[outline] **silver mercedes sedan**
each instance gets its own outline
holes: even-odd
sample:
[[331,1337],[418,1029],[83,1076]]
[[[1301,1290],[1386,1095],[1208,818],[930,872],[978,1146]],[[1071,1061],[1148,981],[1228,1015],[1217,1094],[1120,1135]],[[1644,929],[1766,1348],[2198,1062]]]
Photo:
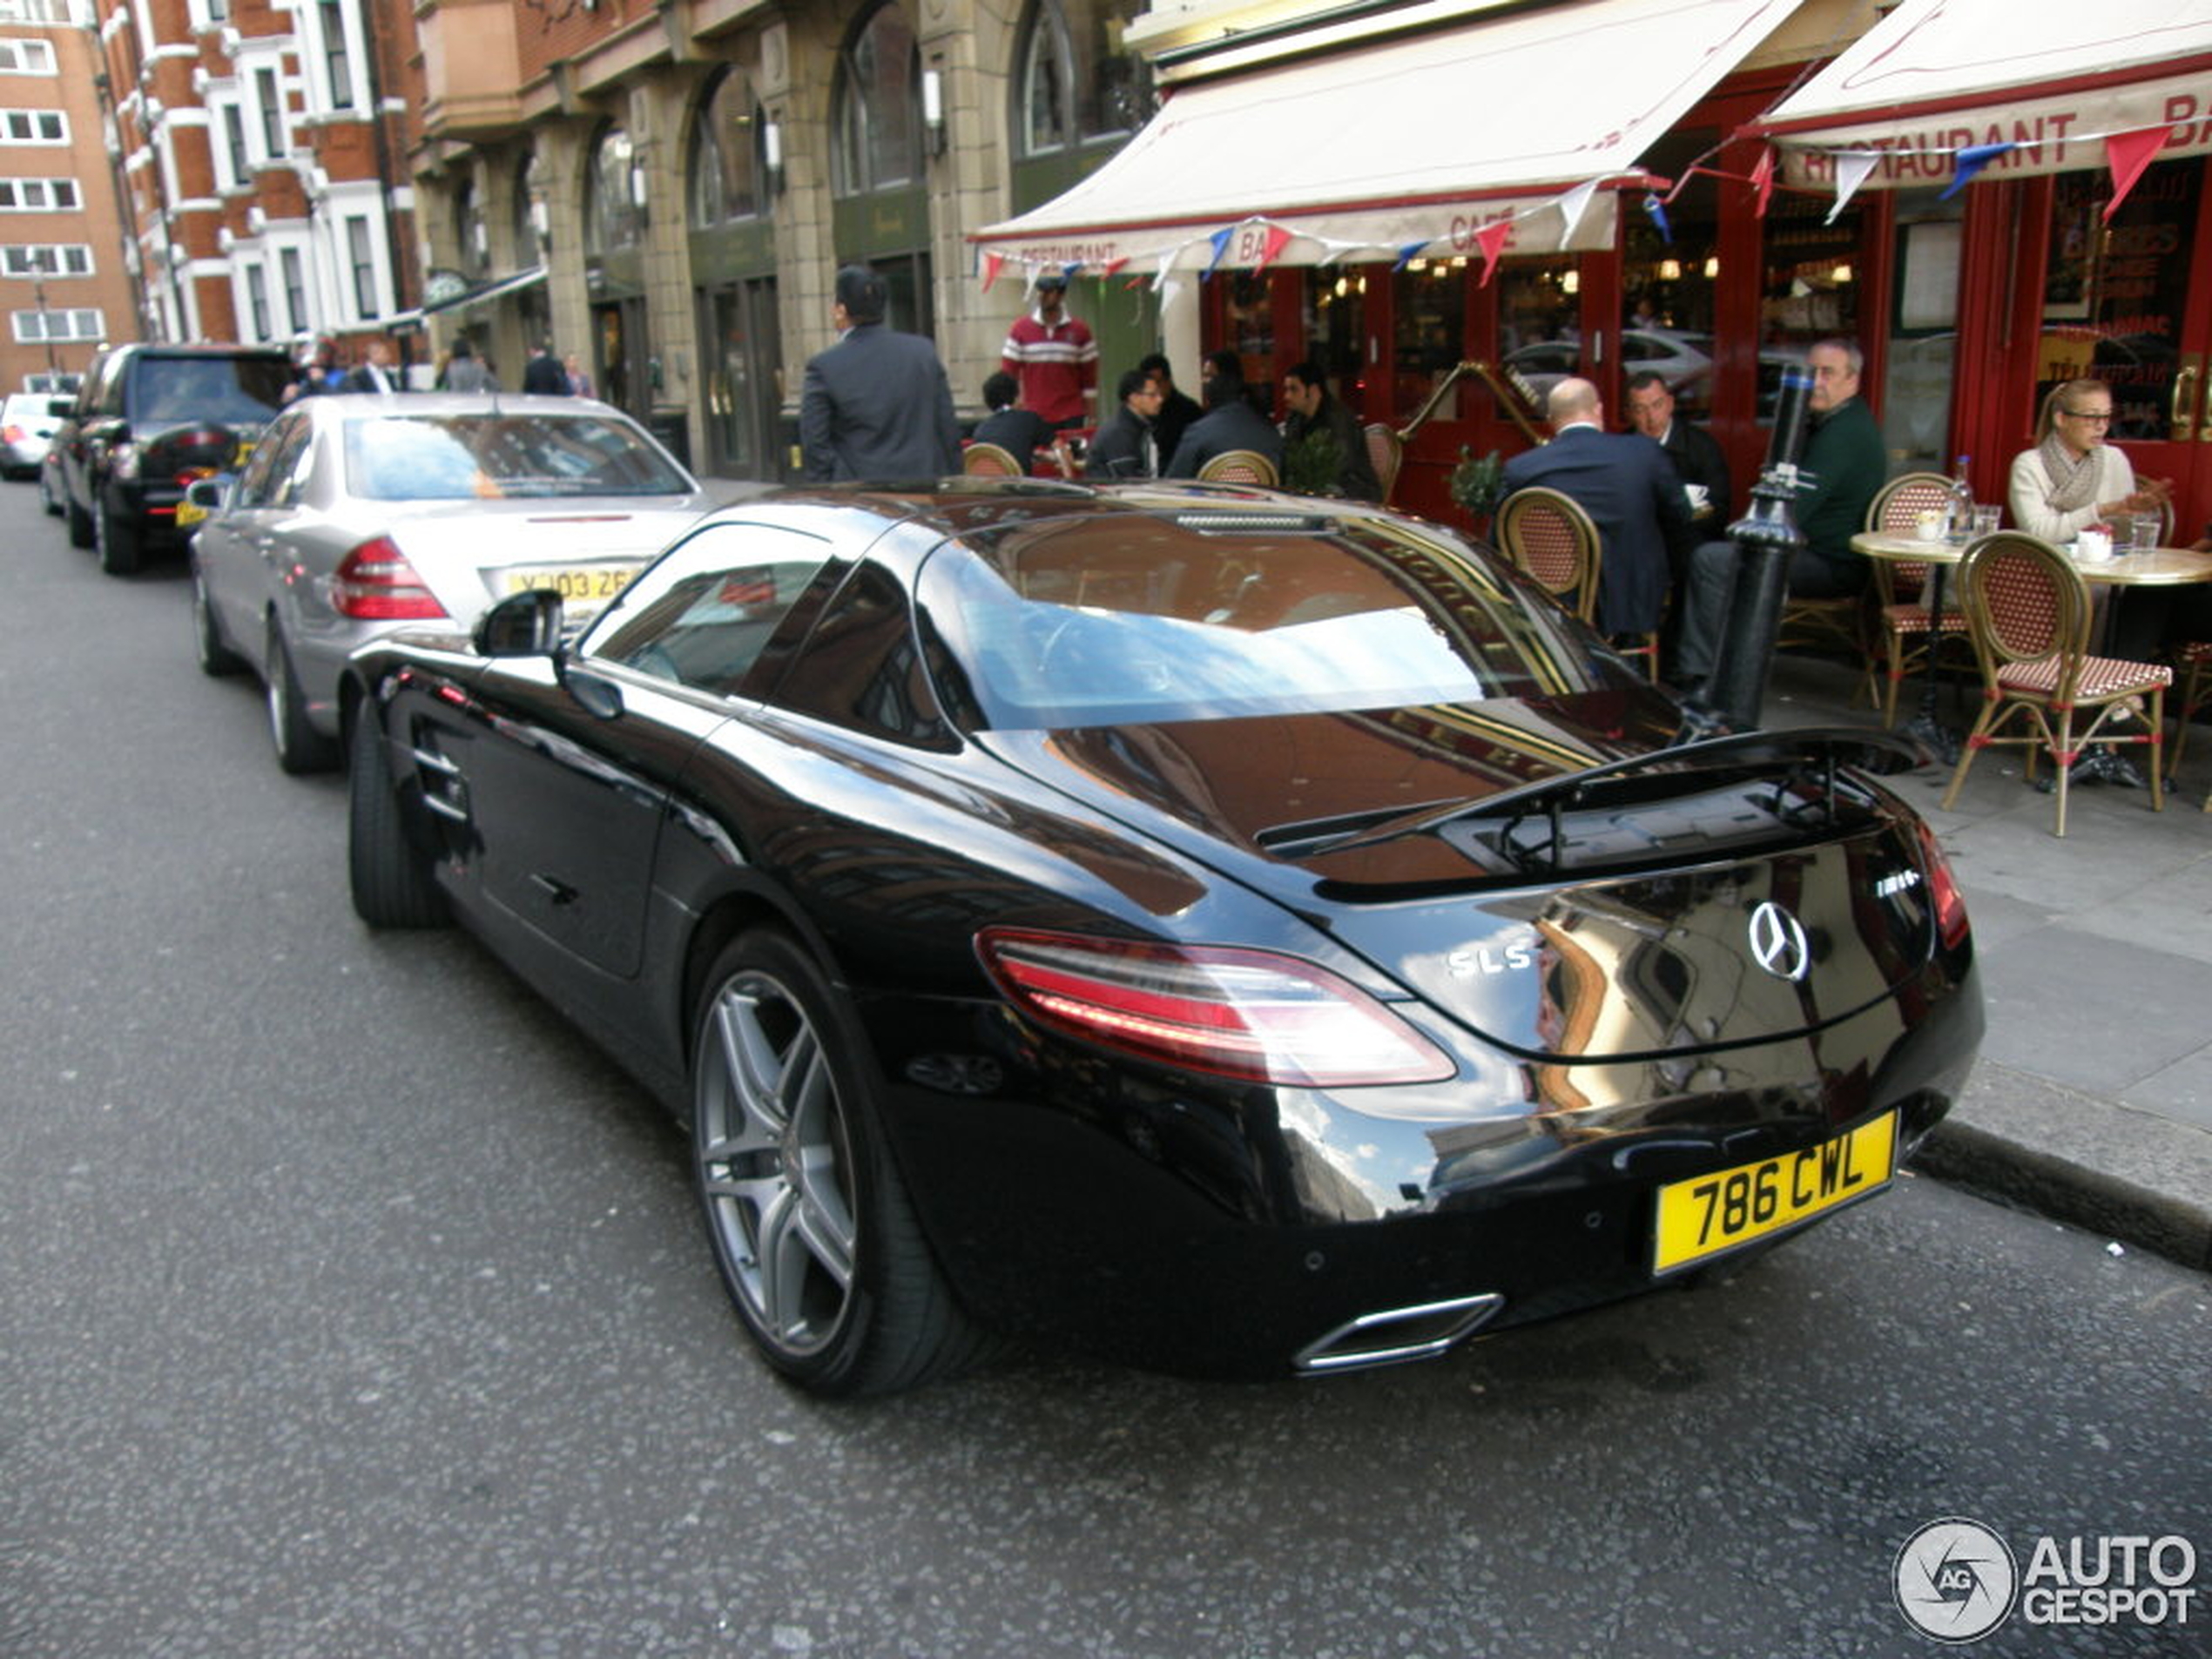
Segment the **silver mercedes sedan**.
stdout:
[[189,505],[208,515],[195,527],[191,556],[198,663],[211,676],[254,669],[266,683],[270,729],[280,765],[293,773],[330,767],[340,760],[337,689],[344,661],[358,644],[401,626],[450,624],[458,635],[496,600],[530,588],[558,592],[570,622],[590,617],[711,504],[697,481],[640,427],[617,409],[587,399],[498,395],[318,395],[294,403],[270,425],[238,475],[197,487]]

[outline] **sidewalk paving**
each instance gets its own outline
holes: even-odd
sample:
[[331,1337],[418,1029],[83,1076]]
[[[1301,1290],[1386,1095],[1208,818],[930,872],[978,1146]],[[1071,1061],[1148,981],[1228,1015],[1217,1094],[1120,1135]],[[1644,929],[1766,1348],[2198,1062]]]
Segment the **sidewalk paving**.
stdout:
[[[2055,800],[2023,781],[2020,752],[1988,750],[1976,762],[1954,811],[1939,807],[1951,770],[1937,765],[1888,780],[1932,825],[1952,863],[1973,924],[1988,1015],[1982,1055],[1960,1101],[1914,1160],[1919,1169],[2198,1268],[2212,1268],[2212,814],[2201,810],[2212,786],[2212,729],[2197,728],[2162,813],[2151,812],[2147,791],[2093,784],[2071,790],[2067,838],[2054,836]],[[1879,725],[1878,711],[1849,705],[1855,673],[1840,664],[1791,655],[1777,658],[1763,713],[1767,725]],[[1956,699],[1946,686],[1941,718],[1962,730],[1970,723],[1978,687]]]

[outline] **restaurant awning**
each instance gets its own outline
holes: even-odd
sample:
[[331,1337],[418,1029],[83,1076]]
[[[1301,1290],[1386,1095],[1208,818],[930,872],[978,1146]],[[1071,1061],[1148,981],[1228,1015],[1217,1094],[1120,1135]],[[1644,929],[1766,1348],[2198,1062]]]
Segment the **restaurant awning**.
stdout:
[[1770,137],[1783,151],[1783,178],[1790,184],[1875,188],[1948,184],[1962,172],[2001,179],[2099,166],[2130,155],[2168,157],[2212,152],[2212,0],[2094,0],[2093,4],[2023,3],[2021,0],[1906,0],[1749,131]]
[[1097,172],[1044,206],[973,233],[985,257],[1033,271],[1049,263],[1163,274],[1172,269],[1325,263],[1340,259],[1610,247],[1618,209],[1611,188],[1643,185],[1643,152],[1797,6],[1797,0],[1574,0],[1174,88],[1154,119]]

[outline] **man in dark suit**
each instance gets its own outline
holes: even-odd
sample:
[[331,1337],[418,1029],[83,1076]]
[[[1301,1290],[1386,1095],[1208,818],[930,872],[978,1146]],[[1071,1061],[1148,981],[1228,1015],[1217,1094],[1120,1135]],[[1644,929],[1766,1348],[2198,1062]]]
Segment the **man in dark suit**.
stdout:
[[1282,436],[1253,407],[1241,377],[1218,369],[1204,381],[1206,414],[1185,430],[1163,475],[1170,478],[1195,478],[1207,462],[1232,450],[1252,450],[1263,455],[1280,475],[1283,463]]
[[1686,530],[1690,518],[1683,490],[1662,449],[1643,435],[1608,433],[1597,388],[1585,379],[1568,378],[1555,384],[1549,395],[1547,412],[1555,435],[1551,443],[1514,457],[1503,469],[1507,493],[1538,484],[1559,490],[1582,506],[1599,530],[1602,556],[1596,607],[1596,627],[1607,635],[1649,631],[1659,627],[1669,584],[1668,539]]
[[1327,432],[1337,445],[1338,462],[1335,477],[1327,493],[1345,499],[1379,503],[1383,492],[1370,456],[1361,424],[1349,407],[1329,393],[1319,364],[1304,360],[1285,372],[1282,384],[1285,401],[1290,412],[1283,433],[1286,451],[1314,431]]
[[1159,448],[1154,416],[1163,398],[1157,379],[1141,367],[1124,371],[1117,385],[1119,408],[1097,431],[1086,455],[1085,476],[1095,479],[1147,479],[1158,476]]
[[523,373],[523,389],[525,394],[572,395],[569,379],[559,360],[553,356],[550,343],[542,341],[533,347]]
[[1654,370],[1642,370],[1632,375],[1627,384],[1627,407],[1631,426],[1665,449],[1689,495],[1694,523],[1702,534],[1723,531],[1733,518],[1732,484],[1727,460],[1718,442],[1704,429],[1676,417],[1675,396],[1662,376]]
[[919,336],[893,331],[883,324],[888,289],[882,277],[865,266],[845,266],[836,273],[832,315],[841,338],[806,363],[799,410],[805,478],[813,482],[914,482],[960,472],[960,433],[947,377],[932,343]]

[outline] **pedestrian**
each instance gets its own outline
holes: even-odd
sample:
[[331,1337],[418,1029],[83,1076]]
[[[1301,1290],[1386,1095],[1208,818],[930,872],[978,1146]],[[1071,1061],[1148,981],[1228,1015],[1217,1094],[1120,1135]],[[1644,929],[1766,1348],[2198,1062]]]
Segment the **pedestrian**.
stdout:
[[582,367],[579,353],[570,352],[564,356],[563,366],[570,395],[588,399],[594,395],[592,381]]
[[1099,428],[1089,448],[1084,471],[1087,477],[1103,480],[1153,478],[1158,476],[1161,454],[1156,413],[1165,401],[1157,376],[1142,366],[1123,372],[1116,386],[1120,407]]
[[390,394],[403,388],[397,369],[392,365],[389,345],[382,337],[370,339],[365,348],[364,360],[344,378],[343,389],[351,393]]
[[300,397],[343,391],[346,372],[338,366],[336,341],[325,334],[302,343],[292,380],[281,396],[287,405]]
[[446,367],[438,381],[440,389],[466,393],[499,390],[495,380],[484,364],[475,356],[473,346],[467,336],[463,335],[454,340]]
[[847,266],[836,274],[831,318],[840,336],[836,343],[807,361],[799,408],[804,476],[813,482],[915,482],[937,479],[960,471],[960,435],[948,379],[931,341],[885,327],[888,288],[881,275],[865,266]]
[[560,362],[553,356],[550,342],[542,341],[533,344],[524,372],[522,389],[526,395],[570,395],[568,377]]
[[1089,327],[1064,311],[1067,279],[1062,270],[1049,267],[1035,279],[1036,308],[1033,314],[1015,319],[1003,347],[1001,368],[1020,381],[1022,402],[1056,429],[1096,423],[1097,350]]
[[1289,410],[1283,433],[1286,452],[1312,434],[1326,433],[1339,451],[1334,478],[1327,493],[1342,498],[1379,503],[1384,495],[1359,421],[1349,407],[1329,393],[1325,381],[1325,371],[1313,360],[1302,361],[1284,373],[1283,386],[1285,402]]
[[1669,584],[1669,536],[1687,529],[1690,519],[1687,500],[1670,463],[1658,447],[1642,435],[1607,432],[1604,408],[1595,384],[1578,376],[1558,381],[1548,393],[1547,415],[1554,433],[1551,442],[1514,456],[1504,467],[1501,480],[1507,494],[1533,486],[1554,489],[1581,505],[1598,530],[1602,551],[1595,605],[1595,626],[1606,635],[1649,633],[1659,628]]
[[1207,462],[1234,450],[1251,450],[1264,455],[1279,476],[1284,461],[1281,433],[1253,407],[1240,374],[1224,367],[1218,367],[1204,383],[1206,413],[1185,431],[1163,475],[1172,478],[1195,478]]

